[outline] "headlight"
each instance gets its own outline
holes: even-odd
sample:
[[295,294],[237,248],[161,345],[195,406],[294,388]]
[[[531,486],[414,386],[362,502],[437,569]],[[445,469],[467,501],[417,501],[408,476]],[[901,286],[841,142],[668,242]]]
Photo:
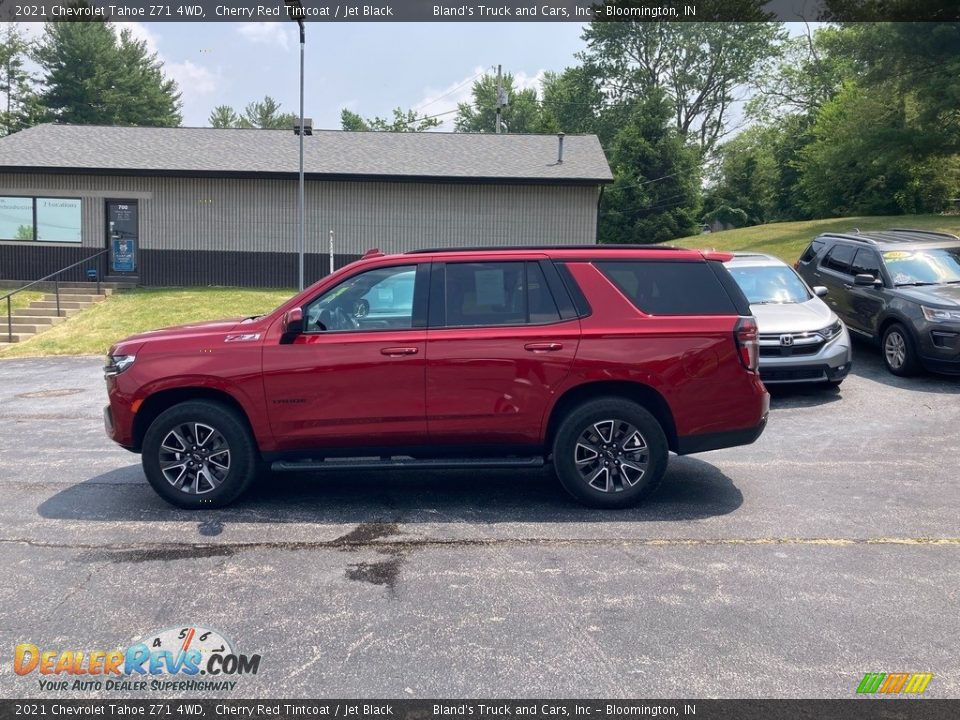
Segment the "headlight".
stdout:
[[960,321],[960,310],[956,310],[936,308],[921,306],[924,317],[931,322],[939,322]]
[[827,327],[817,331],[818,334],[828,341],[838,336],[842,331],[843,327],[840,321],[838,319],[836,322]]
[[127,369],[135,362],[135,355],[114,355],[107,358],[107,363],[104,368],[104,372],[105,376],[114,376],[123,372]]

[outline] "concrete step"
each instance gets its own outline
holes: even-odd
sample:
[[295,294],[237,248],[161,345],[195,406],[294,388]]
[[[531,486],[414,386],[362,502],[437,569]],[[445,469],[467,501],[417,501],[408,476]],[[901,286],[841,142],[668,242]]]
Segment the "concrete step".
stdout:
[[[97,283],[74,281],[64,281],[59,283],[61,290],[68,288],[73,288],[96,291]],[[120,290],[125,290],[137,287],[137,283],[127,282],[114,282],[104,281],[100,283],[101,292],[103,289]],[[0,280],[0,288],[12,290],[27,285],[27,282],[20,281]],[[50,291],[54,289],[55,283],[51,281],[45,281],[30,288],[30,290],[45,291]],[[7,294],[4,290],[0,295]]]
[[[40,333],[46,330],[50,329],[51,325],[17,323],[13,323],[11,327],[14,334],[27,334],[32,335]],[[7,332],[7,326],[4,322],[0,328],[0,335]]]
[[[13,313],[14,316],[28,315],[34,317],[42,316],[57,317],[57,311],[54,302],[54,307],[49,308],[41,307],[36,307],[36,301],[29,307],[16,310]],[[81,310],[77,309],[65,309],[61,308],[60,317],[68,317],[75,314]]]
[[9,344],[11,340],[13,344],[28,339],[34,335],[32,334],[22,334],[14,333],[11,339],[8,335],[5,329],[0,334],[0,340],[5,344]]
[[[12,317],[12,322],[16,324],[33,324],[51,326],[63,322],[66,318],[61,316],[49,315],[44,315],[40,316],[31,314],[22,314],[19,312],[15,312]],[[5,322],[5,318],[0,318],[0,323]]]
[[[69,295],[61,293],[60,297],[61,303],[65,300],[71,302],[83,302],[92,303],[101,301],[105,299],[105,295],[85,294],[71,294]],[[45,301],[56,301],[56,295],[51,293],[52,294],[46,294],[42,299]]]
[[[86,302],[74,302],[61,299],[60,304],[60,309],[75,310],[81,310],[89,307],[94,303]],[[46,309],[56,309],[57,305],[56,301],[51,301],[43,300],[41,301],[36,301],[31,304],[31,308]]]
[[[60,289],[61,296],[66,295],[97,295],[97,289],[95,285],[87,287],[66,287],[61,284]],[[101,286],[99,293],[101,295],[110,295],[114,293],[114,289],[112,288]]]

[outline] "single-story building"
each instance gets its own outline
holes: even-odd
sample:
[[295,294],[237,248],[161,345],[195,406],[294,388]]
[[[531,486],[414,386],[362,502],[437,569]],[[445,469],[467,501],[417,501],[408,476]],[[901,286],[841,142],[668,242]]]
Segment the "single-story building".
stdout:
[[[293,287],[298,280],[298,136],[291,130],[120,127],[43,124],[0,139],[0,280],[33,280],[107,249],[108,253],[89,264],[98,267],[102,277],[132,279],[149,286],[222,285]],[[538,244],[578,244],[595,242],[600,189],[613,178],[596,136],[578,136],[316,131],[304,137],[305,197],[305,277],[309,283],[330,271],[329,240],[332,231],[337,268],[375,247],[390,253],[426,247]],[[89,265],[83,263],[63,279],[83,279]]]

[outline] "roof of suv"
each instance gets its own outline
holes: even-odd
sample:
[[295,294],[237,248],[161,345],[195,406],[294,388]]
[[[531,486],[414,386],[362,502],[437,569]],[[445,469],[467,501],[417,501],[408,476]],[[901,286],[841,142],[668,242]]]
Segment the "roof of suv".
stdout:
[[881,250],[894,248],[901,249],[914,249],[926,247],[932,244],[947,246],[953,246],[960,245],[960,237],[949,233],[918,229],[894,228],[888,230],[868,231],[861,231],[856,229],[848,233],[823,233],[816,239],[838,239],[859,242],[876,247]]
[[701,260],[705,259],[725,261],[732,257],[732,253],[693,249],[654,244],[649,245],[631,244],[585,244],[579,245],[486,246],[480,247],[456,247],[420,249],[403,253],[405,255],[481,255],[506,255],[540,253],[558,259],[594,260],[601,256],[614,258],[636,256],[652,259]]

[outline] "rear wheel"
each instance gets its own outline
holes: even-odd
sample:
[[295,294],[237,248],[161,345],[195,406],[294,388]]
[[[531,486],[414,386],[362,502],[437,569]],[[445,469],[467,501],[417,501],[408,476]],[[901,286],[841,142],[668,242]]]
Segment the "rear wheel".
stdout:
[[913,375],[918,369],[918,362],[912,337],[907,329],[901,323],[894,323],[885,331],[882,341],[883,359],[888,370],[892,373],[899,376],[906,376]]
[[231,409],[218,403],[206,401],[192,401],[176,405],[162,413],[151,424],[145,436],[142,449],[142,463],[146,477],[156,492],[171,504],[188,509],[213,508],[228,505],[246,490],[256,475],[258,463],[253,439],[244,421]]
[[611,509],[631,507],[654,491],[662,480],[667,465],[668,451],[666,439],[660,424],[644,407],[630,401],[614,398],[604,398],[588,402],[572,410],[560,425],[554,442],[553,455],[555,469],[563,487],[581,503],[594,507]]

